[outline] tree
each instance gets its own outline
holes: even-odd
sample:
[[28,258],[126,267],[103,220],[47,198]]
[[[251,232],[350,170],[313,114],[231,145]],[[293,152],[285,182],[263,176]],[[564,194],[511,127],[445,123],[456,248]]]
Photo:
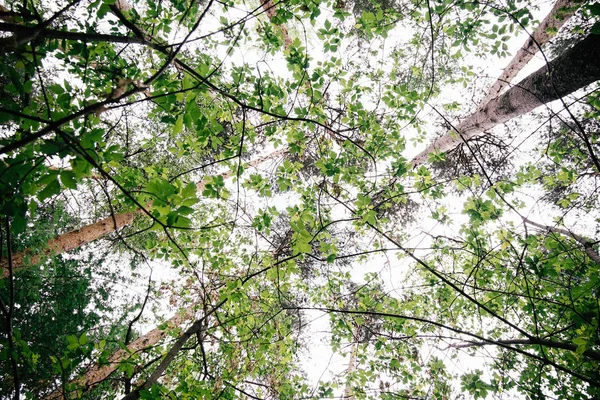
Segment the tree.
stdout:
[[[91,350],[87,342],[103,336],[110,337],[109,330],[101,328],[95,332],[87,332],[92,328],[96,327],[103,315],[112,310],[109,284],[94,279],[105,275],[100,267],[105,257],[99,252],[93,257],[82,257],[79,261],[59,257],[51,259],[44,270],[31,269],[20,275],[8,284],[4,280],[0,290],[2,322],[2,349],[13,347],[13,354],[3,354],[10,359],[14,357],[20,360],[17,376],[7,363],[2,364],[3,384],[0,388],[3,397],[9,397],[14,389],[14,381],[18,379],[27,389],[28,396],[38,397],[46,390],[57,374],[68,376],[84,360]],[[68,225],[72,224],[62,202],[48,204],[37,212],[39,219],[34,223],[42,230],[52,230],[55,225]],[[12,237],[9,242],[30,248],[46,241],[48,234],[38,236],[21,233]],[[3,237],[11,237],[11,231],[2,230]],[[27,290],[18,290],[26,285]]]
[[577,44],[571,49],[529,76],[503,94],[491,100],[459,124],[448,134],[436,140],[423,151],[411,160],[412,165],[417,166],[427,161],[427,157],[434,152],[445,153],[454,148],[461,143],[513,118],[524,114],[538,107],[567,95],[600,79],[600,59],[598,53],[600,42],[598,35],[592,34]]
[[499,78],[494,82],[481,102],[483,107],[491,100],[499,96],[504,89],[509,86],[512,80],[516,77],[519,72],[550,39],[552,34],[558,32],[562,26],[574,13],[578,7],[578,4],[570,1],[557,1],[554,5],[552,9],[527,40],[521,48],[505,68]]
[[[482,163],[478,174],[439,177],[424,164],[446,150],[434,142],[421,162],[406,162],[407,142],[419,142],[429,129],[425,104],[440,112],[436,122],[449,123],[447,112],[460,106],[437,95],[466,86],[484,92],[468,65],[470,55],[507,53],[502,35],[528,26],[534,4],[520,1],[507,6],[466,2],[403,2],[358,7],[350,16],[339,2],[157,2],[140,0],[129,2],[18,3],[2,5],[0,89],[1,196],[4,336],[0,349],[5,394],[12,397],[87,398],[104,397],[145,398],[323,398],[350,394],[355,398],[452,398],[463,394],[482,399],[500,391],[534,397],[595,398],[598,392],[597,230],[595,202],[598,104],[594,92],[572,106],[563,97],[599,80],[598,39],[593,33],[453,128],[457,143],[509,120],[516,125],[514,136],[522,137],[517,117],[560,97],[571,115],[540,138],[552,145],[519,146],[526,158],[500,178]],[[60,272],[62,262],[87,285],[82,303],[126,284],[137,294],[125,300],[111,297],[101,316],[97,304],[65,320],[64,327],[78,327],[55,342],[44,341],[56,326],[40,323],[36,333],[21,315],[24,308],[30,320],[49,321],[37,298],[16,298],[36,286],[36,276]],[[305,365],[313,331],[325,329],[333,357],[353,342],[348,378],[326,370],[319,378]],[[76,223],[43,225],[45,207],[60,199]],[[464,366],[467,353],[482,354],[488,373]],[[559,151],[567,129],[575,129],[578,137],[567,144],[574,154]],[[597,6],[585,3],[578,12],[581,18],[597,19]],[[558,4],[534,35],[535,39],[553,24]],[[67,302],[58,287],[37,292]],[[325,328],[313,326],[316,312],[328,316]],[[569,216],[585,212],[585,225],[575,225]],[[43,370],[33,360],[55,353]],[[545,206],[529,205],[519,194],[526,193]],[[481,163],[472,141],[464,146]],[[437,227],[420,235],[420,227],[435,223]],[[554,220],[533,215],[542,208]],[[66,251],[60,263],[52,257]],[[589,200],[579,205],[577,193]]]

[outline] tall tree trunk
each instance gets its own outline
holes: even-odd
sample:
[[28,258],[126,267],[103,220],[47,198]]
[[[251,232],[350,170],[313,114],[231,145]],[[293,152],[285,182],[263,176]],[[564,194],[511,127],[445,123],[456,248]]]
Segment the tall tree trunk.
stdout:
[[548,31],[551,29],[559,30],[563,25],[574,13],[580,5],[574,1],[570,0],[558,0],[552,9],[532,34],[528,38],[517,53],[505,68],[500,76],[490,88],[486,95],[480,103],[480,107],[484,106],[491,100],[499,96],[521,70],[533,57],[538,52],[539,48],[545,45],[552,36]]
[[[26,267],[35,265],[41,262],[45,257],[62,253],[73,250],[83,245],[90,243],[132,223],[136,214],[142,214],[141,210],[134,211],[117,214],[108,217],[100,221],[66,233],[58,236],[48,242],[47,247],[39,253],[36,249],[28,249],[22,252],[14,253],[11,259],[12,263],[13,272]],[[286,153],[288,149],[282,149],[273,152],[265,156],[257,158],[248,164],[249,167],[254,167],[264,162],[277,157]],[[2,279],[9,276],[8,261],[3,259],[0,268],[2,268]],[[196,184],[198,191],[202,191],[209,180],[205,179]],[[225,180],[236,175],[237,171],[230,171],[221,175]]]
[[[360,327],[359,325],[355,323],[353,331],[353,339],[355,342],[351,344],[352,347],[350,355],[349,363],[346,371],[346,375],[349,375],[355,372],[358,365],[358,361],[357,356],[359,343],[358,339]],[[352,387],[348,381],[344,390],[343,394],[342,399],[349,400],[354,398],[354,395]]]
[[[58,236],[48,242],[46,247],[40,252],[36,252],[36,249],[29,249],[12,255],[12,265],[13,271],[18,270],[26,266],[32,266],[38,264],[46,257],[53,254],[59,254],[73,250],[85,244],[89,243],[121,228],[132,223],[136,212],[126,212],[105,218],[97,222]],[[3,260],[1,265],[2,269],[2,278],[6,278],[9,273],[7,260]]]
[[[70,383],[77,383],[77,386],[84,388],[86,392],[110,376],[118,367],[120,362],[126,359],[129,354],[142,351],[155,345],[165,337],[165,331],[155,327],[153,330],[135,340],[127,346],[127,350],[122,349],[112,354],[107,365],[101,367],[97,364],[79,379]],[[190,319],[193,314],[193,306],[192,306],[177,314],[166,322],[171,327],[180,325],[185,321]],[[259,165],[266,161],[276,158],[287,153],[289,149],[285,148],[273,152],[250,162],[249,166],[254,167]],[[267,0],[261,4],[270,20],[275,15],[272,0]],[[121,0],[115,5],[111,6],[112,10],[117,13],[119,18],[125,18],[120,12],[127,9],[123,4],[128,5],[127,1]],[[280,25],[284,39],[284,48],[289,49],[292,42],[285,25]],[[59,390],[54,392],[45,398],[49,400],[60,399],[65,399],[63,392]],[[208,182],[206,179],[196,183],[197,190],[202,191]],[[220,175],[225,179],[232,177],[237,174],[237,171],[231,171]],[[109,231],[91,240],[95,240],[111,232]],[[138,390],[129,395],[140,395]],[[129,28],[140,29],[133,25]],[[7,272],[9,268],[5,268],[3,272]],[[186,333],[194,328],[194,324]],[[180,338],[178,342],[186,342]],[[178,349],[173,352],[176,353]]]
[[[14,254],[12,258],[12,265],[13,271],[39,263],[43,258],[51,254],[58,254],[75,249],[85,244],[90,243],[131,223],[136,212],[128,212],[106,218],[94,224],[61,235],[49,241],[47,249],[40,254],[31,248],[22,252]],[[112,12],[116,15],[118,19],[138,36],[150,41],[154,38],[128,20],[123,13],[132,8],[126,0],[120,0],[110,6]],[[252,167],[258,165],[263,162],[285,153],[288,149],[282,149],[248,163]],[[270,20],[276,15],[273,0],[263,0],[262,6]],[[292,42],[285,25],[280,25],[284,39],[284,48],[289,49]],[[2,278],[6,278],[8,274],[8,262],[4,261],[0,265]],[[208,181],[204,180],[197,183],[197,187],[199,191],[203,190]],[[221,175],[226,179],[233,176],[233,171]]]
[[[130,343],[126,349],[121,349],[117,351],[110,356],[106,365],[95,365],[79,379],[69,382],[70,385],[76,385],[77,390],[81,390],[85,393],[108,378],[119,366],[121,362],[127,359],[130,354],[139,353],[154,346],[166,336],[166,329],[171,328],[178,327],[192,317],[194,313],[192,306],[179,312],[167,321],[168,328],[162,330],[157,327]],[[69,398],[68,393],[64,393],[63,390],[59,389],[44,398],[47,400],[61,400]]]
[[124,397],[123,400],[135,400],[139,399],[143,390],[150,389],[162,376],[171,363],[185,344],[193,335],[197,334],[199,335],[198,340],[201,341],[202,332],[206,330],[207,322],[208,317],[225,303],[228,299],[223,299],[210,311],[201,318],[195,321],[186,331],[182,333],[166,353],[157,367],[146,380],[146,381]]
[[490,101],[457,126],[447,134],[436,140],[409,162],[414,167],[427,162],[429,154],[436,152],[444,153],[453,149],[462,143],[500,124],[529,112],[538,107],[567,95],[600,79],[600,35],[591,34],[572,48],[561,55],[523,80],[500,96]]

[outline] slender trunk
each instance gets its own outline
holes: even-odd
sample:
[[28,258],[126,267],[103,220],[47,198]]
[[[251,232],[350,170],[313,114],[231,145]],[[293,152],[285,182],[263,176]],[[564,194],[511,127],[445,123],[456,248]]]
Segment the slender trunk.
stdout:
[[[108,360],[107,365],[101,366],[95,365],[80,378],[70,381],[68,386],[75,386],[75,390],[79,390],[85,394],[94,387],[102,382],[106,379],[117,369],[121,362],[128,358],[130,354],[139,353],[154,346],[165,337],[166,331],[157,327],[132,342],[128,345],[126,350],[121,349],[112,354]],[[203,319],[198,321],[189,328],[177,341],[169,351],[168,354],[157,369],[145,383],[127,396],[127,398],[138,398],[140,390],[155,382],[161,375],[185,342],[189,339],[190,335],[199,331],[202,327],[202,320],[204,320],[203,326],[207,325],[206,319],[224,304],[228,299],[223,299],[214,306],[204,315]],[[169,328],[178,327],[193,317],[196,305],[192,305],[187,308],[180,310],[170,319],[166,323]],[[68,398],[63,390],[59,389],[44,398],[46,400],[63,400]],[[243,283],[257,275],[252,274],[241,280]],[[356,359],[356,346],[353,350],[353,358]],[[285,152],[281,150],[272,154],[278,153],[281,154]],[[358,327],[356,327],[354,332],[358,332]]]
[[[156,328],[137,339],[127,346],[127,350],[120,349],[110,357],[107,365],[101,367],[97,365],[87,372],[83,377],[76,381],[78,387],[83,387],[85,393],[111,375],[118,367],[120,362],[127,358],[129,354],[142,351],[155,345],[165,337],[165,331]],[[170,350],[168,355],[146,383],[151,383],[157,380],[176,354],[191,335],[201,329],[203,321],[198,321],[189,328]],[[193,315],[193,306],[179,313],[166,322],[170,326],[179,326]],[[287,153],[289,149],[285,148],[273,152],[250,162],[247,166],[254,167],[266,161],[276,158]],[[127,11],[128,2],[122,0],[111,6],[112,10],[122,22],[128,21],[121,11]],[[273,4],[269,1],[262,4],[270,19],[274,16]],[[139,36],[147,36],[145,32],[129,22],[126,26]],[[282,31],[284,35],[284,44],[287,49],[292,43],[286,28],[282,25]],[[55,391],[45,399],[65,399],[63,391]],[[140,391],[145,385],[128,394],[126,398],[138,398]],[[209,181],[205,179],[196,184],[197,190],[201,192]],[[225,179],[238,175],[236,171],[232,170],[220,175]]]
[[409,162],[414,167],[426,163],[430,154],[436,152],[443,153],[448,152],[464,142],[500,124],[529,112],[538,107],[567,95],[600,79],[600,35],[591,34],[572,48],[561,55],[523,80],[500,96],[492,100],[454,128],[451,132],[436,140]]
[[[228,299],[223,299],[207,313],[201,318],[195,321],[175,342],[165,355],[160,363],[145,382],[123,398],[123,400],[135,400],[140,398],[141,391],[151,388],[153,384],[157,382],[185,344],[193,335],[200,334],[206,329],[208,317],[225,303]],[[200,342],[201,338],[198,339]]]
[[[355,324],[353,332],[353,340],[355,340],[355,343],[353,343],[347,370],[346,371],[346,376],[347,376],[355,372],[358,364],[357,359],[357,355],[359,342],[358,341],[359,325]],[[347,383],[343,394],[342,399],[346,399],[349,400],[354,398],[353,391],[351,385]]]
[[539,48],[544,46],[548,42],[552,36],[548,30],[554,30],[558,31],[567,20],[572,16],[579,6],[579,4],[571,0],[558,0],[552,9],[536,29],[527,39],[521,48],[505,68],[500,76],[490,88],[486,95],[480,103],[480,107],[484,106],[491,100],[499,96],[521,70],[533,57],[538,52]]
[[[75,249],[83,245],[94,241],[125,226],[130,225],[136,212],[128,212],[106,218],[94,224],[61,235],[49,241],[47,249],[40,254],[30,249],[24,251],[13,256],[13,269],[16,270],[39,263],[46,256],[53,254],[58,254]],[[153,38],[126,18],[123,12],[131,8],[126,0],[121,0],[109,7],[118,19],[138,37],[143,39],[146,44],[151,44]],[[287,149],[282,149],[248,163],[252,167],[265,161],[276,157],[287,152]],[[272,0],[266,0],[262,5],[270,20],[276,14]],[[284,45],[287,50],[292,43],[286,28],[282,25],[282,31],[284,35]],[[0,266],[3,279],[8,276],[8,268],[3,262]],[[208,181],[204,180],[197,183],[197,187],[199,191],[203,190]],[[221,175],[226,179],[236,174],[232,171]],[[111,220],[116,222],[110,226]]]

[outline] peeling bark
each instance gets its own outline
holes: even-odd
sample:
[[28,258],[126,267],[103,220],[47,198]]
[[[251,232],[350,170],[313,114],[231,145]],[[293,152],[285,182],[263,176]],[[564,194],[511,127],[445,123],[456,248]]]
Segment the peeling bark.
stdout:
[[492,100],[455,127],[452,131],[431,143],[427,148],[411,160],[410,164],[414,167],[427,162],[429,154],[435,152],[444,153],[449,151],[466,141],[496,126],[529,112],[538,107],[567,95],[600,79],[600,36],[592,34],[558,57],[545,66],[539,69],[500,96]]

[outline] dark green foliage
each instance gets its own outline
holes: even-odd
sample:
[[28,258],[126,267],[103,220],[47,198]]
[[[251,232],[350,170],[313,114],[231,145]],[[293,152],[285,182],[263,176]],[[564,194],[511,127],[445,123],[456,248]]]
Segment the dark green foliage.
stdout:
[[[91,348],[84,343],[79,347],[71,347],[72,339],[79,340],[82,335],[95,336],[102,331],[95,330],[101,321],[101,315],[106,309],[107,294],[102,295],[92,285],[92,270],[99,260],[77,261],[57,257],[45,264],[43,269],[29,269],[17,275],[14,280],[14,314],[12,320],[12,334],[16,347],[16,355],[19,361],[19,378],[26,392],[34,398],[39,398],[44,393],[55,388],[57,375],[67,377],[89,353]],[[2,339],[0,345],[0,370],[2,385],[0,389],[0,396],[9,396],[13,389],[12,374],[9,359],[6,330],[6,318],[2,318]],[[0,289],[0,297],[5,305],[10,305],[10,296],[7,281],[3,280]]]

